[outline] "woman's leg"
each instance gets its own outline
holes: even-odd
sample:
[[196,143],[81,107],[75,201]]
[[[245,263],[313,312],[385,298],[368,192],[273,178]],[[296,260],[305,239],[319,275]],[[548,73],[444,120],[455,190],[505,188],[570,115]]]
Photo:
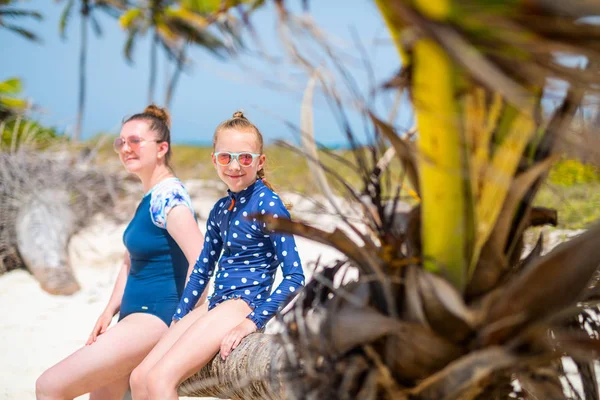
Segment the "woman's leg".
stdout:
[[80,395],[99,389],[109,383],[128,376],[134,368],[138,365],[166,331],[167,327],[162,320],[152,314],[134,313],[125,318],[105,333],[99,336],[96,342],[91,345],[83,347],[43,373],[36,382],[36,395],[38,400],[63,399],[72,399]]
[[170,400],[177,400],[177,387],[184,380],[192,375],[205,365],[217,354],[222,340],[228,332],[240,323],[251,312],[251,308],[244,300],[234,299],[220,304],[196,320],[171,347],[168,351],[148,373],[147,386],[150,399]]
[[135,368],[130,377],[130,384],[133,400],[140,400],[147,399],[148,395],[146,387],[146,379],[149,371],[167,352],[171,347],[192,324],[208,311],[208,303],[200,305],[171,327],[139,365]]
[[90,400],[123,400],[123,398],[129,388],[129,376],[125,376],[117,379],[117,380],[106,385],[96,390],[90,394]]

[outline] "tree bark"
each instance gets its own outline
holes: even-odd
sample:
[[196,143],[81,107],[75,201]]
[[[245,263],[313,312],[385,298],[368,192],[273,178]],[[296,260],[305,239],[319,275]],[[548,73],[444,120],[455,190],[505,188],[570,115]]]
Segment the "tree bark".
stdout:
[[69,295],[78,291],[80,287],[73,274],[69,261],[67,249],[69,240],[74,230],[75,224],[75,215],[69,207],[69,193],[61,190],[47,189],[32,194],[19,209],[16,220],[16,229],[18,249],[22,259],[29,270],[40,283],[42,288],[51,294]]
[[266,400],[292,399],[291,389],[284,379],[285,363],[284,346],[277,341],[275,335],[256,333],[250,335],[223,361],[219,354],[203,368],[180,385],[178,392],[180,396],[201,397],[216,397],[221,399]]

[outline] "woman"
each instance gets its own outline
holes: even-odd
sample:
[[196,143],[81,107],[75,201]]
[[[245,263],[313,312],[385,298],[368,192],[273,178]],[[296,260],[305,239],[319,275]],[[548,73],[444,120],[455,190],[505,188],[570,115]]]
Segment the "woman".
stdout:
[[[114,142],[114,148],[127,171],[136,174],[141,181],[145,194],[123,236],[127,250],[109,302],[92,330],[86,345],[43,373],[36,382],[36,395],[39,400],[70,399],[89,392],[93,400],[122,399],[128,389],[130,373],[142,361],[167,330],[184,288],[185,282],[202,248],[203,237],[198,228],[189,196],[182,184],[174,175],[169,165],[170,155],[170,119],[167,111],[150,104],[144,111],[129,118],[123,123],[120,135]],[[119,321],[113,328],[107,329],[113,317],[119,311]]]

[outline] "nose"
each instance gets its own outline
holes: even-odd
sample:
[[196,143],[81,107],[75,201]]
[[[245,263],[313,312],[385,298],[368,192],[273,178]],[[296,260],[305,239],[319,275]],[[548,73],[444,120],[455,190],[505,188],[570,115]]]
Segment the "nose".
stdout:
[[238,161],[237,158],[235,158],[230,162],[229,167],[232,170],[236,170],[236,171],[241,169],[241,166]]
[[120,152],[125,153],[125,154],[130,152],[132,151],[127,140],[125,140],[120,150]]

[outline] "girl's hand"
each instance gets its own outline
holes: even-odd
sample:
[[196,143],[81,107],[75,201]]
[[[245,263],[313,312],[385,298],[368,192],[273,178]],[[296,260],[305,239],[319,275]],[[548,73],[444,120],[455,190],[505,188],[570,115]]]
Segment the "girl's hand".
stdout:
[[96,323],[85,345],[90,345],[96,341],[97,337],[105,332],[110,324],[112,320],[113,316],[111,313],[105,311],[101,314]]
[[232,350],[236,348],[240,343],[242,339],[248,335],[257,331],[257,327],[251,320],[247,318],[230,331],[227,334],[223,339],[221,344],[220,353],[223,360],[224,360],[228,357]]

